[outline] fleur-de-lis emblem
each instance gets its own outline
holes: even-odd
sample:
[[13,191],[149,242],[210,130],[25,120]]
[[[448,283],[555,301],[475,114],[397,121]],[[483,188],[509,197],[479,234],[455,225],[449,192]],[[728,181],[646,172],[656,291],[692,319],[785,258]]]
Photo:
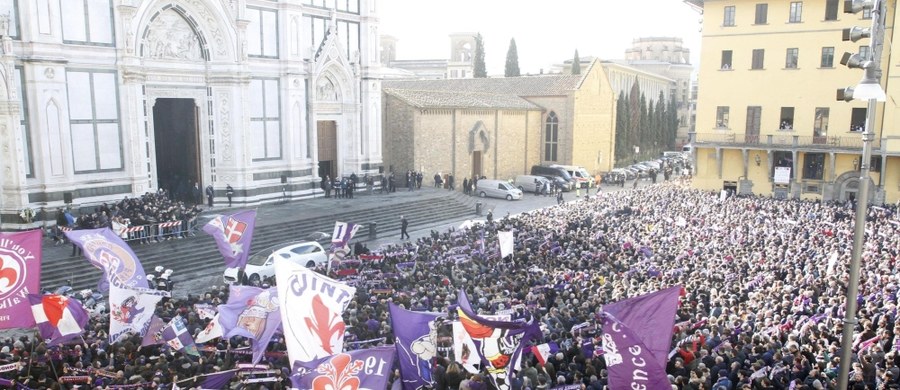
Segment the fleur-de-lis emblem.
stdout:
[[322,301],[321,296],[315,295],[312,300],[313,318],[307,317],[305,320],[307,327],[318,336],[321,346],[329,355],[334,354],[332,347],[332,341],[336,336],[339,337],[345,332],[345,325],[342,318],[335,313],[331,312],[327,306]]
[[312,384],[313,390],[358,390],[360,383],[360,379],[357,375],[363,367],[363,361],[359,360],[351,361],[351,355],[342,353],[334,356],[330,361],[319,366],[316,371],[320,374],[313,379]]

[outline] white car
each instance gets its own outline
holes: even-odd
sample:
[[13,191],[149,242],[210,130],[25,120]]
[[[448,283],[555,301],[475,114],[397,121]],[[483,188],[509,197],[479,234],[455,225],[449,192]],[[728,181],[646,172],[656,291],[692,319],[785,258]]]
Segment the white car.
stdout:
[[[257,282],[274,276],[274,261],[291,261],[309,268],[313,268],[327,264],[328,258],[326,251],[317,241],[305,241],[279,244],[258,252],[248,258],[244,271],[246,280],[241,282]],[[227,268],[223,276],[225,284],[239,283],[238,268]]]

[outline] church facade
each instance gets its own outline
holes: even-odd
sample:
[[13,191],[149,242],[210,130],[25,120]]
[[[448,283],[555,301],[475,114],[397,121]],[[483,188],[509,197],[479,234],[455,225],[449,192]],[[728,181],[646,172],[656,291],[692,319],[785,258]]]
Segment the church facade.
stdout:
[[2,38],[0,109],[0,224],[8,229],[29,227],[19,215],[25,209],[52,209],[68,203],[88,205],[165,189],[179,197],[195,185],[214,187],[217,201],[223,201],[226,184],[234,187],[236,205],[319,195],[319,178],[377,173],[381,167],[381,82],[379,73],[377,0],[8,0],[0,1],[0,31]]

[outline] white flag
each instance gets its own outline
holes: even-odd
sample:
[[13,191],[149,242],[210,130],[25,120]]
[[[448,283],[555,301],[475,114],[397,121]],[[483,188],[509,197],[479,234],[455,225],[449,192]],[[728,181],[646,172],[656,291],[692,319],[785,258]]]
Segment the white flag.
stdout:
[[195,339],[196,344],[202,344],[219,337],[222,337],[223,333],[222,327],[219,322],[219,315],[217,312],[213,318],[203,331],[200,332]]
[[343,352],[345,327],[342,314],[355,294],[356,289],[312,271],[301,265],[286,261],[275,261],[275,272],[284,334],[291,366],[296,362],[306,362]]
[[501,258],[505,258],[507,255],[511,255],[514,250],[514,235],[512,231],[498,231],[498,237],[500,246]]
[[118,287],[114,284],[110,284],[109,296],[110,312],[109,343],[114,343],[130,332],[144,336],[149,327],[158,302],[164,297],[169,297],[170,293],[166,291],[137,288],[124,288]]
[[831,255],[828,262],[826,274],[828,275],[832,275],[834,270],[834,268],[838,260],[839,256],[837,252],[838,251],[834,251]]

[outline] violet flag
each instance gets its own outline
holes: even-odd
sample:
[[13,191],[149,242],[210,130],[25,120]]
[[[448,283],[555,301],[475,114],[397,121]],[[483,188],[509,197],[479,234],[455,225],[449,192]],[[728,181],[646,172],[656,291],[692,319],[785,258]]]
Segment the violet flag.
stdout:
[[331,243],[328,265],[328,274],[330,270],[346,258],[350,252],[349,243],[352,238],[358,230],[359,225],[352,223],[348,223],[336,221],[332,236]]
[[218,305],[219,315],[219,321],[224,337],[228,338],[236,336],[246,337],[252,340],[253,358],[254,364],[260,361],[272,337],[281,324],[281,311],[276,287],[265,289],[247,286],[237,286],[231,285],[229,299],[226,305]]
[[88,322],[89,316],[87,312],[77,300],[54,294],[45,295],[29,294],[27,299],[31,305],[31,311],[35,322],[42,338],[47,342],[47,346],[54,346],[80,336]]
[[199,353],[196,347],[193,339],[184,321],[180,315],[178,315],[171,320],[161,332],[162,338],[171,349],[175,350],[188,355],[199,356]]
[[256,210],[247,210],[228,215],[221,215],[217,216],[210,221],[203,227],[203,231],[213,236],[228,268],[243,268],[246,264],[251,245],[256,216]]
[[203,381],[200,385],[200,390],[213,389],[225,389],[237,372],[237,370],[231,370],[207,375]]
[[303,389],[352,389],[385,390],[392,372],[395,356],[395,347],[379,347],[334,354],[305,363],[295,362],[293,373],[291,377],[292,388]]
[[101,229],[77,230],[64,232],[68,239],[75,245],[82,249],[84,255],[90,263],[103,272],[105,276],[98,284],[98,290],[107,292],[110,284],[120,288],[149,288],[144,270],[138,258],[127,244],[109,228]]
[[141,346],[147,346],[161,344],[163,343],[162,336],[161,332],[166,325],[166,323],[156,315],[153,315],[150,321],[150,324],[146,333],[143,337]]
[[482,367],[487,367],[488,373],[496,388],[500,390],[509,390],[513,373],[519,366],[524,347],[530,344],[531,340],[541,337],[541,331],[538,323],[530,313],[526,313],[525,318],[512,321],[505,321],[491,320],[478,315],[471,306],[464,290],[459,290],[458,309],[460,322],[472,339],[482,362]]
[[609,383],[611,388],[627,388],[668,389],[670,385],[665,369],[674,328],[675,315],[682,286],[675,286],[660,291],[604,305],[600,318],[603,329],[603,354],[609,373]]
[[436,345],[437,331],[439,320],[443,315],[439,313],[419,312],[406,310],[390,302],[389,307],[393,333],[395,337],[395,343],[400,363],[400,370],[403,390],[411,390],[432,387],[434,383],[431,361],[436,355]]
[[29,231],[13,233],[0,232],[0,302],[5,302],[0,309],[0,329],[33,327],[35,323],[31,311],[31,304],[28,300],[23,298],[29,294],[40,292],[40,285],[42,250],[41,241],[43,232],[39,229]]

